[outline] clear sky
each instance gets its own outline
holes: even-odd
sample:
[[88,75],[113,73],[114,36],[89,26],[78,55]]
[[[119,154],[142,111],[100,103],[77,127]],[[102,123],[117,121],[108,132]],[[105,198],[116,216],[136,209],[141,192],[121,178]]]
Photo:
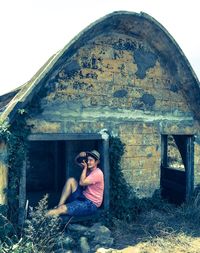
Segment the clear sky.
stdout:
[[146,12],[162,24],[175,39],[185,54],[199,79],[200,79],[200,34],[199,30],[200,12],[200,0],[102,0],[0,0],[0,95],[10,91],[18,87],[28,81],[47,60],[51,56],[66,45],[69,41],[83,29],[91,23],[103,16],[114,11],[124,10],[135,12]]

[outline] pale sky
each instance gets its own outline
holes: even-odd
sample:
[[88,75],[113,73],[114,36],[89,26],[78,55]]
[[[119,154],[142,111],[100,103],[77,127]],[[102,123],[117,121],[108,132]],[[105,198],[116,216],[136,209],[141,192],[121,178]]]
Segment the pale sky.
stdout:
[[200,16],[200,0],[102,0],[0,0],[0,82],[0,95],[8,92],[18,87],[28,81],[47,60],[55,53],[61,49],[76,35],[83,29],[91,23],[104,16],[114,11],[124,10],[135,12],[145,12],[153,17],[166,28],[180,46],[190,63],[199,80],[200,78],[200,34],[199,30]]

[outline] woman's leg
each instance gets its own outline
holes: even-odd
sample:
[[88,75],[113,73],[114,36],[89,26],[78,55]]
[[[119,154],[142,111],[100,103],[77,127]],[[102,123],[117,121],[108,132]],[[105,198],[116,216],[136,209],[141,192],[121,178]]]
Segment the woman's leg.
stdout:
[[75,192],[78,186],[78,185],[77,181],[73,178],[69,178],[66,182],[63,188],[59,203],[57,207],[53,209],[48,211],[46,215],[47,216],[58,215],[62,214],[66,214],[67,212],[67,206],[63,204],[65,203],[65,202],[73,192]]
[[62,192],[58,206],[63,205],[69,197],[71,194],[71,193],[75,192],[78,186],[78,184],[75,178],[69,178],[66,182],[63,188]]
[[98,209],[91,201],[86,199],[87,200],[76,200],[71,202],[66,205],[62,205],[55,209],[48,211],[47,216],[59,215],[63,214],[67,214],[70,216],[80,216],[91,215],[95,213]]

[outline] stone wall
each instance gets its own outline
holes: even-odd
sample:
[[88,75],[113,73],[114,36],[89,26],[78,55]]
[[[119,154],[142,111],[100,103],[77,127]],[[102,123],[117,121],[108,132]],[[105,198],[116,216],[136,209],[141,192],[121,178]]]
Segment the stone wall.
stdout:
[[83,112],[83,110],[96,109],[100,111],[106,110],[112,113],[112,110],[120,109],[127,110],[152,111],[159,114],[168,113],[180,116],[192,115],[181,91],[181,85],[171,73],[172,72],[159,54],[154,51],[149,45],[142,41],[127,37],[116,34],[111,35],[103,36],[97,38],[78,50],[74,56],[66,61],[66,63],[57,70],[49,81],[46,86],[49,91],[45,99],[43,99],[43,108],[51,109],[54,105],[61,107],[65,105],[65,112]]
[[198,126],[193,118],[193,114],[182,91],[182,85],[174,73],[173,66],[169,65],[160,53],[156,51],[148,44],[144,40],[114,33],[110,33],[95,38],[82,47],[58,69],[54,71],[51,77],[43,86],[47,90],[47,94],[41,100],[42,113],[33,115],[28,123],[34,125],[32,133],[96,133],[106,128],[110,133],[121,138],[126,145],[126,151],[121,163],[126,180],[140,196],[147,196],[152,195],[155,189],[159,188],[160,178],[161,143],[161,134],[195,134]]
[[0,140],[0,204],[6,204],[7,202],[6,196],[5,193],[5,189],[7,188],[8,178],[7,158],[7,149],[6,145],[4,141]]

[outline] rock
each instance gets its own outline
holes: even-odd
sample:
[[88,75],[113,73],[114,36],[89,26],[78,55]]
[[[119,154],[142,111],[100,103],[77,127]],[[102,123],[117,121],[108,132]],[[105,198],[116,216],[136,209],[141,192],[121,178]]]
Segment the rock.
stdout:
[[111,232],[107,227],[103,226],[100,226],[98,227],[96,233],[97,231],[99,235],[100,234],[106,237],[110,237],[111,233]]
[[105,237],[100,235],[96,235],[94,238],[94,240],[92,242],[93,245],[98,244],[102,246],[112,247],[111,246],[113,245],[114,239],[110,237]]
[[67,249],[71,249],[75,244],[75,241],[69,236],[68,236],[64,238],[63,241],[63,248]]
[[91,235],[89,236],[93,235],[93,240],[91,241],[91,245],[94,250],[95,250],[99,247],[103,247],[101,246],[107,247],[111,247],[113,244],[114,239],[111,236],[111,231],[106,227],[102,225],[100,224],[102,223],[96,223],[87,231],[83,234],[86,236]]
[[88,229],[88,227],[82,225],[76,224],[69,224],[68,227],[69,230],[75,232],[83,233],[87,231]]
[[89,245],[86,237],[81,237],[80,240],[80,248],[82,253],[90,253],[90,246]]
[[[95,252],[98,248],[104,247],[111,248],[113,244],[114,239],[111,236],[111,231],[105,226],[100,223],[95,223],[92,227],[87,227],[82,225],[74,224],[70,224],[68,227],[69,231],[75,240],[79,238],[80,248],[83,253],[85,253],[90,252],[90,248],[91,248],[91,252]],[[65,249],[72,249],[73,243],[72,243],[66,239],[66,245]],[[90,244],[87,243],[89,242]],[[63,245],[65,244],[64,242]],[[66,246],[69,245],[68,247]]]
[[66,236],[66,237],[58,239],[59,240],[57,244],[58,248],[66,249],[65,250],[66,253],[66,250],[70,250],[74,247],[75,243],[75,241],[70,236]]
[[111,233],[111,231],[106,227],[102,225],[100,224],[102,223],[95,223],[92,227],[88,228],[87,231],[84,232],[84,235],[88,237],[92,237],[93,235],[93,237],[97,234],[101,234],[105,236],[106,237],[110,237]]

